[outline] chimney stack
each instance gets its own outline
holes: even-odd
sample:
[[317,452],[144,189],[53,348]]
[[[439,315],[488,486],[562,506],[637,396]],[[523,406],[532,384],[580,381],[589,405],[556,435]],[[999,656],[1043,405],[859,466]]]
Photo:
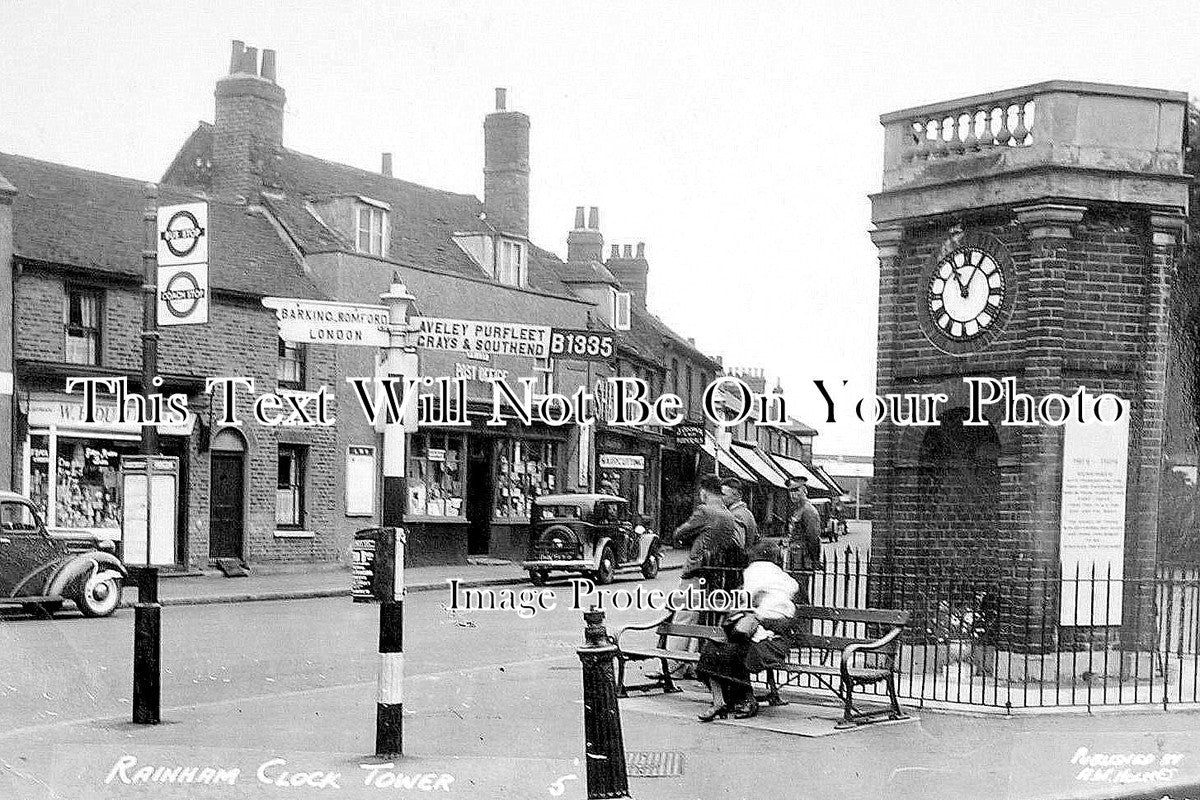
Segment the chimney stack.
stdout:
[[599,212],[597,207],[590,207],[586,225],[585,226],[584,207],[577,207],[575,217],[575,228],[568,233],[567,241],[568,247],[567,262],[603,262],[603,237],[599,229]]
[[496,110],[485,117],[484,126],[485,150],[484,179],[484,209],[488,222],[500,231],[527,237],[529,232],[529,163],[530,121],[527,115],[506,110],[506,89],[496,88]]
[[388,152],[382,153],[381,166],[381,174],[386,177],[393,177],[393,172],[392,153]]
[[212,150],[213,154],[212,193],[219,197],[241,196],[250,199],[261,187],[261,177],[251,171],[252,150],[262,148],[277,148],[282,145],[283,117],[286,98],[284,90],[276,83],[277,59],[275,50],[263,49],[260,70],[258,48],[245,46],[243,41],[235,39],[232,43],[229,73],[216,83]]
[[636,256],[633,246],[627,243],[623,246],[613,245],[609,260],[606,265],[609,270],[620,283],[624,290],[630,292],[634,305],[639,308],[646,308],[648,288],[648,263],[645,257],[645,242],[638,242],[636,248]]

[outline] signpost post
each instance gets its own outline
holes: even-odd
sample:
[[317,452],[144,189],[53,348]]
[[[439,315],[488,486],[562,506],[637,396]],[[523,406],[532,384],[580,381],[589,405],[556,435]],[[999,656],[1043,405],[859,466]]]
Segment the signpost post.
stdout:
[[[157,206],[158,188],[154,183],[145,184],[143,271],[143,315],[141,392],[150,408],[151,396],[163,383],[157,375],[159,325],[206,324],[208,317],[208,207],[204,202],[162,207]],[[141,460],[129,464],[145,474],[145,550],[135,547],[124,552],[126,564],[137,567],[138,602],[134,606],[134,637],[132,722],[140,724],[160,723],[161,606],[158,602],[158,565],[175,563],[174,499],[160,498],[160,502],[170,502],[169,555],[155,558],[164,548],[154,543],[154,519],[162,517],[162,510],[155,514],[156,466],[170,467],[171,461],[158,458],[158,430],[153,424],[141,427]],[[127,546],[138,537],[132,535],[125,539]]]

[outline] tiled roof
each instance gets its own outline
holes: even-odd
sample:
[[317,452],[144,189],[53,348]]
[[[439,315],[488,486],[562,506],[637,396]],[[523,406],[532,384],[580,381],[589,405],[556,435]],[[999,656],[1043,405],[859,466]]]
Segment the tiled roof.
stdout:
[[[354,251],[353,243],[310,213],[306,203],[336,197],[361,196],[386,203],[391,207],[388,262],[476,278],[489,278],[474,260],[453,241],[454,234],[495,232],[481,217],[483,207],[478,197],[426,187],[415,183],[304,154],[285,148],[279,148],[271,187],[266,190],[265,204],[275,213],[301,251],[307,254],[336,251]],[[550,252],[531,246],[528,274],[529,287],[538,291],[573,297],[573,293],[559,278],[554,265],[562,263]],[[202,122],[181,150],[166,174],[185,175],[187,159],[195,153],[211,152],[211,124]]]
[[[15,255],[27,259],[128,275],[141,275],[144,240],[144,182],[0,152],[0,174],[16,187],[13,210]],[[261,296],[276,295],[316,298],[323,297],[266,218],[244,206],[209,201],[210,254],[210,287]],[[186,189],[159,185],[159,204],[194,201],[198,198]]]
[[656,316],[645,309],[639,309],[635,308],[632,313],[634,319],[642,319],[647,327],[653,330],[661,336],[670,339],[675,347],[690,354],[694,358],[708,362],[716,370],[720,371],[721,365],[714,358],[702,352],[686,339],[672,329]]

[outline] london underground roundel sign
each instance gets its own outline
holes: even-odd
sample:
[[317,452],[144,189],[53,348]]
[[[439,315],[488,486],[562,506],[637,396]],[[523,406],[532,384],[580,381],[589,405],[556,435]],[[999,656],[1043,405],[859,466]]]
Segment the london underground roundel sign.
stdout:
[[194,203],[159,207],[157,214],[157,258],[160,266],[208,263],[208,207],[206,202]]
[[209,293],[208,288],[208,265],[204,264],[158,267],[157,296],[157,321],[159,326],[200,324],[208,322]]

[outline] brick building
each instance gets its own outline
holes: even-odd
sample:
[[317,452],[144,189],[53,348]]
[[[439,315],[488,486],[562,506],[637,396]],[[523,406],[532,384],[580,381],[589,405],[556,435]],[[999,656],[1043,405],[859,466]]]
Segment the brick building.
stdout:
[[[11,280],[15,384],[13,413],[3,415],[3,460],[12,466],[12,486],[35,499],[53,529],[84,530],[109,538],[120,538],[121,501],[117,481],[120,458],[138,450],[139,428],[118,422],[115,402],[103,402],[96,423],[85,423],[80,394],[65,394],[65,378],[90,376],[126,378],[131,391],[140,391],[144,184],[138,181],[0,153],[0,169],[11,203],[1,207],[0,253],[6,256],[0,272]],[[326,429],[267,428],[252,422],[249,397],[242,397],[238,414],[248,422],[239,429],[219,426],[224,404],[203,392],[206,376],[253,375],[259,392],[276,390],[283,375],[274,316],[260,305],[264,294],[282,293],[317,299],[323,296],[278,237],[264,211],[255,205],[210,201],[210,321],[207,325],[162,328],[159,349],[160,392],[184,392],[198,421],[188,428],[160,427],[161,452],[181,458],[179,566],[204,566],[215,556],[234,556],[255,562],[338,560],[345,542],[338,534],[333,493],[316,478],[335,469],[334,436]],[[309,354],[313,380],[333,382],[336,372],[331,349],[323,346]],[[195,201],[194,193],[163,185],[158,203]],[[280,484],[289,469],[288,486]]]
[[[1125,508],[1115,508],[1117,530],[1096,532],[1087,542],[1097,559],[1109,558],[1127,578],[1153,576],[1164,426],[1169,278],[1177,264],[1188,201],[1188,178],[1183,172],[1184,94],[1146,89],[1057,81],[886,114],[883,189],[872,198],[873,239],[880,250],[880,290],[877,393],[946,393],[940,427],[877,426],[875,438],[875,548],[902,567],[972,563],[1006,575],[1018,570],[1069,565],[1064,481],[1077,483],[1079,476],[1064,466],[1070,438],[1083,435],[1071,425],[1003,426],[1001,406],[988,406],[985,425],[967,425],[967,376],[1015,377],[1019,390],[1038,398],[1086,386],[1092,393],[1111,392],[1131,401],[1127,449],[1114,428],[1089,451],[1116,464],[1128,457],[1127,471],[1114,477],[1124,488]],[[1146,597],[1126,597],[1126,619],[1134,616]],[[1114,493],[1089,495],[1094,516]],[[1030,613],[1040,613],[1047,598],[1029,596]],[[1087,494],[1075,483],[1072,497]]]

